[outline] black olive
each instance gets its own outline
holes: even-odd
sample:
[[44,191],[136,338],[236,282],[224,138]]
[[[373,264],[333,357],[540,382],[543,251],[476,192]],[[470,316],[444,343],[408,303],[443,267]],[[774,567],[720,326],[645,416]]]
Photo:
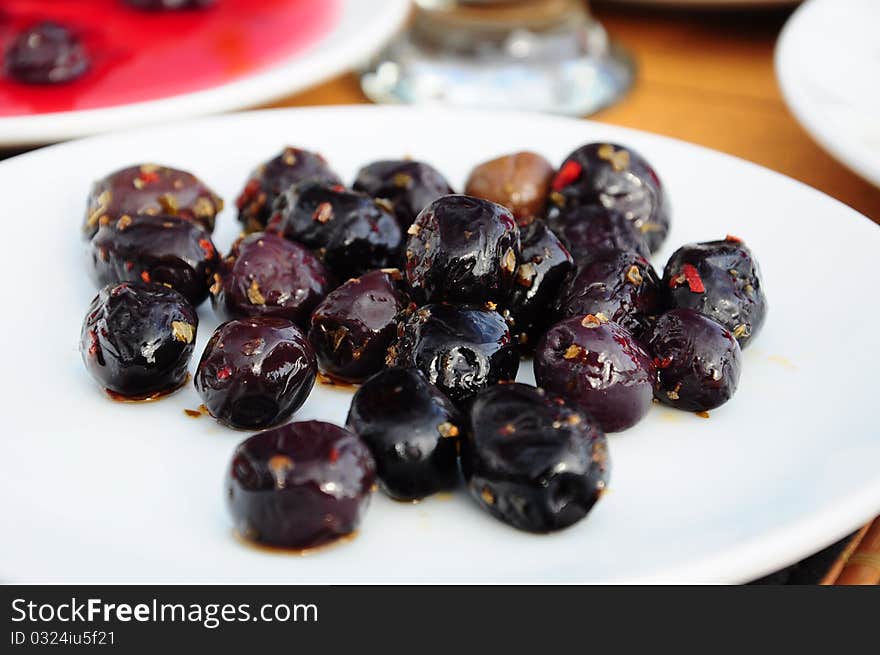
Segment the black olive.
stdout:
[[595,418],[606,432],[615,432],[631,427],[641,420],[651,407],[656,373],[651,357],[629,331],[617,324],[593,315],[569,318],[553,326],[544,336],[537,346],[534,362],[535,377],[539,386],[579,404]]
[[394,269],[372,271],[349,281],[330,293],[312,314],[309,338],[315,349],[320,368],[331,377],[350,382],[359,382],[384,368],[387,350],[396,337],[398,315],[406,308],[408,300],[399,287],[400,272]]
[[309,180],[313,180],[333,185],[341,185],[341,179],[328,165],[322,155],[310,151],[287,146],[280,154],[257,167],[251,174],[244,188],[236,200],[236,205],[239,212],[238,218],[247,232],[260,231],[264,230],[272,214],[272,208],[277,198],[291,186]]
[[329,274],[316,256],[305,247],[270,233],[254,233],[236,242],[215,276],[211,290],[214,309],[227,318],[265,315],[286,318],[307,330],[311,313],[332,287]]
[[228,506],[239,534],[248,539],[272,546],[299,549],[314,548],[351,534],[358,528],[368,507],[375,479],[375,463],[366,445],[355,435],[340,427],[320,421],[292,423],[251,436],[236,448],[228,470],[226,486]]
[[463,421],[453,403],[416,369],[385,369],[370,378],[355,392],[346,423],[348,429],[358,434],[369,447],[376,461],[378,477],[383,490],[391,497],[400,500],[418,500],[434,493],[452,488],[458,480],[458,440],[465,429]]
[[481,507],[497,518],[519,529],[535,532],[548,532],[568,527],[585,517],[605,490],[610,474],[610,464],[605,436],[598,424],[579,408],[534,387],[522,384],[510,384],[490,388],[475,396],[470,411],[470,430],[463,439],[461,449],[462,469],[471,495]]
[[495,311],[477,307],[446,304],[431,304],[418,309],[401,326],[399,341],[390,350],[389,360],[392,365],[417,368],[423,372],[431,383],[436,385],[455,402],[462,401],[484,388],[502,381],[510,381],[515,378],[519,364],[519,357],[507,324],[502,316]]
[[499,302],[506,300],[511,290],[520,252],[519,230],[510,211],[500,205],[486,200],[460,195],[451,195],[440,198],[429,205],[421,212],[409,230],[410,237],[406,247],[406,276],[419,303],[442,301],[479,303],[488,301]]
[[130,398],[144,398],[176,389],[186,382],[188,364],[193,351],[199,320],[194,308],[181,294],[163,285],[138,282],[124,282],[103,288],[91,303],[82,328],[80,346],[82,357],[88,371],[101,386],[118,395]]
[[124,216],[115,221],[102,225],[89,244],[89,259],[92,278],[99,286],[126,281],[138,280],[166,284],[183,294],[196,307],[208,296],[209,286],[218,262],[218,256],[209,234],[195,222],[175,216],[152,215]]
[[548,225],[567,247],[577,265],[590,261],[592,257],[609,250],[616,250],[633,252],[646,259],[650,256],[650,251],[644,237],[632,223],[621,213],[598,206],[582,206],[548,219]]
[[672,308],[681,307],[695,309],[714,319],[733,333],[741,347],[745,347],[757,335],[764,324],[767,308],[759,267],[751,252],[741,240],[729,236],[726,240],[689,244],[681,247],[671,256],[664,270],[663,284],[667,305]]
[[393,214],[386,208],[365,194],[317,182],[304,182],[289,188],[277,199],[267,231],[279,233],[316,251],[326,266],[340,279],[355,277],[375,268],[392,267],[399,263],[402,240],[401,231]]
[[194,380],[195,386],[210,414],[222,423],[231,427],[247,429],[260,429],[279,424],[290,417],[307,399],[316,381],[317,365],[313,349],[301,331],[289,320],[273,317],[264,316],[229,321],[219,326],[207,344],[198,366]]
[[102,224],[118,221],[123,216],[133,217],[142,214],[175,216],[195,221],[209,232],[213,231],[216,217],[223,207],[223,200],[200,180],[189,172],[153,164],[141,164],[116,171],[93,183],[87,202],[86,218],[83,230],[85,238],[92,238]]
[[566,158],[553,181],[548,216],[552,223],[557,217],[583,206],[600,206],[619,213],[632,223],[645,238],[651,252],[657,251],[665,239],[669,229],[670,217],[670,206],[662,184],[655,171],[647,161],[633,150],[616,144],[602,143],[591,143],[578,148]]
[[91,64],[89,55],[79,36],[68,27],[53,21],[43,21],[24,30],[16,35],[5,54],[5,69],[8,76],[17,81],[29,84],[42,85],[65,83],[78,79],[87,72]]
[[658,318],[655,325],[644,335],[645,346],[653,356],[658,375],[658,382],[655,395],[661,402],[683,410],[699,412],[716,408],[729,400],[737,389],[741,371],[741,354],[740,347],[730,331],[709,317],[694,310],[681,308],[671,310]]
[[663,296],[659,277],[649,262],[638,253],[619,251],[605,251],[596,255],[580,267],[577,273],[564,286],[559,296],[557,315],[560,320],[571,316],[602,315],[626,328],[637,337],[650,325],[652,319],[663,311]]
[[523,352],[531,351],[542,334],[550,324],[557,298],[564,281],[574,267],[571,256],[561,242],[543,221],[537,220],[521,229],[522,251],[520,257],[511,298],[508,305],[516,342]]
[[439,171],[426,163],[412,160],[386,160],[372,163],[362,168],[358,173],[353,185],[354,190],[365,192],[375,199],[387,201],[391,206],[402,230],[407,230],[420,212],[430,203],[442,196],[455,193],[448,182]]

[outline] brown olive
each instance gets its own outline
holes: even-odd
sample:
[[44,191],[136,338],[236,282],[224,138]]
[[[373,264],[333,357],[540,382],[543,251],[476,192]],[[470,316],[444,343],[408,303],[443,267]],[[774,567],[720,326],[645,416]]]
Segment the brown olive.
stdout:
[[554,172],[552,165],[543,156],[530,152],[517,152],[482,163],[473,169],[466,184],[465,194],[486,199],[502,205],[510,209],[520,227],[530,224],[535,218],[543,216]]

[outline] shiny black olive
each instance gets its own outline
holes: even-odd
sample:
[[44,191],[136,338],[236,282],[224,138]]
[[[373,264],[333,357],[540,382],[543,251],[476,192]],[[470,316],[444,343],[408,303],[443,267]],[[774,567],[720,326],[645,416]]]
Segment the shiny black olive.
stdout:
[[716,408],[729,400],[737,389],[741,371],[741,354],[740,347],[730,331],[709,317],[691,309],[681,308],[671,310],[658,318],[655,325],[644,335],[644,344],[653,357],[658,373],[658,382],[655,395],[661,402],[683,410],[699,412]]
[[80,346],[83,361],[89,373],[102,387],[115,394],[128,398],[145,398],[177,389],[186,382],[188,364],[193,351],[199,320],[193,307],[181,294],[163,285],[138,282],[124,282],[104,287],[91,303],[82,327]]
[[331,169],[322,155],[310,151],[287,146],[280,154],[257,167],[251,174],[244,188],[236,200],[236,205],[239,212],[238,218],[247,232],[260,231],[264,230],[271,216],[274,203],[278,197],[291,186],[307,180],[313,180],[332,185],[341,185],[341,178]]
[[7,75],[14,80],[28,84],[42,85],[66,83],[79,78],[87,72],[91,64],[89,55],[79,36],[68,27],[53,21],[44,21],[31,26],[17,34],[6,51],[4,66]]
[[387,160],[372,163],[362,168],[358,173],[353,185],[354,190],[361,191],[378,200],[387,201],[391,206],[402,230],[406,231],[424,207],[440,197],[454,193],[448,182],[439,171],[426,163],[412,160]]
[[140,214],[177,216],[197,222],[209,232],[213,231],[216,217],[223,207],[223,200],[200,180],[189,172],[154,164],[141,164],[116,171],[93,183],[87,202],[86,216],[83,233],[86,238],[92,238],[102,224],[117,221],[124,216],[132,217]]
[[461,452],[462,468],[471,496],[494,517],[519,529],[535,532],[547,532],[565,528],[584,518],[601,496],[608,482],[610,466],[605,435],[599,425],[577,406],[529,385],[510,384],[488,388],[475,397],[470,409],[470,430],[462,440]]
[[313,349],[299,328],[287,319],[263,316],[229,321],[219,326],[207,344],[198,366],[194,380],[195,386],[210,414],[222,423],[236,428],[260,429],[276,425],[288,419],[307,399],[316,381],[317,365]]
[[667,305],[672,308],[681,307],[695,309],[714,319],[733,333],[741,347],[745,347],[758,334],[764,323],[767,310],[767,302],[763,291],[760,269],[751,252],[742,241],[734,237],[729,237],[724,240],[691,244],[680,247],[671,257],[664,270],[663,284]]
[[450,304],[431,304],[418,309],[401,325],[399,341],[389,351],[389,363],[402,367],[415,367],[422,371],[431,383],[436,385],[455,402],[462,401],[484,388],[502,381],[510,381],[515,378],[519,364],[519,356],[506,322],[496,311],[469,306],[458,306]]
[[398,500],[418,500],[437,492],[451,489],[458,480],[458,441],[465,428],[458,411],[449,399],[417,370],[400,368],[383,370],[370,378],[355,392],[346,423],[348,429],[358,434],[369,447],[375,459],[381,488],[390,496]]
[[409,228],[410,237],[406,247],[406,275],[418,302],[452,301],[480,303],[490,301],[498,303],[506,300],[511,290],[520,252],[519,230],[510,211],[500,205],[486,200],[460,195],[450,195],[438,199],[426,207]]
[[355,277],[369,270],[394,266],[399,262],[402,242],[402,233],[393,214],[386,208],[365,194],[317,182],[303,182],[286,190],[277,201],[267,231],[279,233],[316,251],[326,266],[340,279]]
[[216,311],[227,318],[267,315],[289,319],[305,330],[308,326],[311,312],[321,301],[332,287],[329,274],[315,255],[305,247],[270,233],[253,233],[236,242],[216,274],[211,288],[213,305]]
[[102,225],[89,244],[90,275],[99,286],[126,281],[137,280],[166,284],[183,294],[196,307],[207,297],[209,285],[218,262],[218,256],[209,234],[195,222],[175,216],[150,215],[124,216],[115,221]]
[[596,255],[580,267],[577,273],[564,286],[559,296],[557,314],[559,320],[573,316],[602,315],[624,327],[638,337],[650,325],[651,319],[663,311],[663,296],[659,277],[649,262],[637,253],[620,251],[605,251]]
[[366,445],[355,435],[340,427],[319,420],[292,423],[254,435],[239,445],[234,452],[226,480],[227,502],[237,531],[242,537],[271,546],[300,549],[317,547],[351,534],[358,528],[367,509],[375,480],[375,463]]
[[534,362],[535,377],[539,386],[579,404],[599,422],[605,432],[615,432],[631,427],[641,420],[651,407],[656,373],[652,359],[642,345],[623,327],[593,315],[572,317],[556,324],[544,336],[537,346]]
[[334,378],[349,382],[360,382],[384,368],[387,350],[396,337],[398,316],[407,306],[408,300],[399,288],[400,272],[396,269],[375,270],[350,280],[329,294],[312,313],[309,338],[315,350],[321,370]]
[[650,251],[644,238],[637,228],[620,213],[600,206],[583,206],[548,219],[548,225],[566,245],[574,260],[579,265],[590,260],[595,255],[610,250],[634,252],[646,259],[650,256]]
[[619,213],[632,223],[645,238],[652,253],[658,250],[668,234],[671,212],[669,202],[659,178],[648,162],[636,152],[623,146],[606,143],[591,143],[578,148],[567,157],[553,181],[548,216],[550,220],[583,206],[601,206]]
[[565,279],[574,267],[571,256],[561,242],[543,221],[537,220],[521,229],[522,249],[516,273],[512,296],[508,304],[515,342],[526,352],[533,350],[538,339],[550,324],[556,300]]

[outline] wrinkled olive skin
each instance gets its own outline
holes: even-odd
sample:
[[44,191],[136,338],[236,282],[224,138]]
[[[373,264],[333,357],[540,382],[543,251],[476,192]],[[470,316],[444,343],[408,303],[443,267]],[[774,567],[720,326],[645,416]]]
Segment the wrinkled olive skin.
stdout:
[[532,351],[537,341],[550,323],[559,292],[566,278],[574,269],[572,258],[565,247],[543,221],[538,220],[521,229],[522,249],[509,309],[515,341],[523,353]]
[[458,444],[460,435],[465,431],[463,419],[451,401],[416,369],[387,369],[378,373],[365,382],[354,394],[346,423],[347,428],[358,435],[370,448],[377,465],[377,473],[382,490],[392,498],[403,501],[419,500],[432,494],[453,488],[458,482]]
[[44,21],[29,27],[16,35],[7,49],[3,63],[6,75],[13,80],[27,84],[40,85],[62,84],[74,81],[84,75],[91,66],[89,54],[78,35],[65,25],[52,21]]
[[495,202],[508,208],[521,228],[529,224],[537,218],[544,216],[551,183],[555,171],[551,164],[541,155],[531,152],[517,152],[482,163],[473,169],[466,183],[465,194]]
[[461,452],[462,468],[470,494],[480,506],[496,518],[518,529],[541,533],[564,529],[584,518],[601,496],[608,483],[610,468],[605,435],[597,423],[579,408],[530,385],[510,384],[489,388],[474,398],[469,415],[470,430],[462,441]]
[[661,182],[655,171],[646,160],[633,150],[616,144],[591,143],[578,148],[567,157],[553,181],[554,193],[550,195],[549,219],[584,206],[601,206],[620,213],[644,236],[651,252],[656,252],[665,240],[669,229],[671,208]]
[[195,309],[181,294],[163,285],[138,282],[124,282],[117,285],[109,285],[103,288],[91,303],[82,327],[80,345],[82,359],[90,375],[104,388],[121,396],[136,399],[174,390],[186,382],[188,364],[193,351],[199,320]]
[[223,208],[223,200],[195,176],[185,171],[153,164],[142,164],[118,170],[95,182],[92,187],[88,199],[83,235],[88,239],[92,238],[102,224],[116,221],[126,215],[132,217],[142,214],[153,215],[170,215],[194,221],[211,233],[214,228],[216,216]]
[[356,383],[362,381],[384,368],[387,349],[396,338],[398,317],[408,304],[408,299],[399,287],[400,272],[394,269],[372,271],[350,280],[330,293],[312,313],[309,339],[315,349],[320,369],[334,379]]
[[209,234],[196,223],[179,217],[142,215],[129,218],[125,217],[102,226],[89,244],[90,274],[98,286],[126,281],[140,280],[166,284],[183,294],[193,306],[198,306],[208,295],[208,288],[219,260]]
[[[684,307],[694,309],[714,319],[733,333],[742,348],[746,347],[758,334],[763,326],[767,310],[767,302],[763,291],[760,270],[757,261],[744,243],[733,237],[723,240],[685,245],[677,250],[670,258],[665,268],[662,283],[668,308]],[[705,292],[692,291],[682,272],[688,263],[699,273]]]
[[658,318],[655,325],[645,334],[644,344],[653,357],[657,370],[658,382],[655,393],[656,398],[666,404],[679,409],[698,412],[714,409],[724,404],[734,395],[739,382],[742,364],[740,347],[730,331],[712,319],[694,310],[683,308],[671,310]]
[[330,275],[315,255],[305,247],[270,233],[253,233],[237,241],[215,276],[212,288],[212,300],[215,310],[226,318],[238,318],[250,316],[275,316],[293,321],[304,330],[308,328],[311,312],[321,302],[332,287]]
[[630,332],[613,322],[601,322],[592,317],[576,316],[557,323],[544,336],[537,347],[534,362],[535,377],[539,386],[581,405],[601,426],[606,433],[625,430],[640,421],[651,407],[656,371],[651,358],[642,345],[634,339]]
[[214,5],[217,0],[124,0],[125,3],[135,8],[147,11],[163,11],[186,10],[206,8]]
[[317,365],[313,349],[299,328],[289,320],[275,317],[262,316],[229,321],[219,326],[205,347],[194,378],[195,387],[211,415],[220,422],[231,427],[245,429],[260,429],[279,424],[288,419],[307,399],[316,381]]
[[519,357],[507,324],[503,317],[495,311],[476,307],[445,304],[431,304],[417,309],[399,328],[399,340],[389,351],[389,364],[401,367],[415,367],[424,373],[432,384],[436,385],[452,400],[457,403],[466,399],[488,386],[515,379],[519,364]]
[[455,193],[449,183],[441,173],[427,163],[411,160],[391,160],[374,162],[362,168],[358,173],[353,185],[353,189],[367,194],[375,199],[386,201],[391,204],[393,211],[402,230],[406,231],[421,211],[429,204],[440,197]]
[[290,188],[281,195],[275,205],[275,212],[266,231],[279,233],[316,251],[323,262],[339,279],[356,277],[372,269],[392,267],[399,263],[403,237],[394,215],[367,195],[316,182],[304,182]]
[[292,423],[251,436],[236,448],[226,478],[227,504],[237,531],[242,537],[270,546],[295,549],[307,549],[327,544],[352,533],[358,528],[367,509],[375,479],[375,463],[366,446],[357,436],[340,427],[319,420]]
[[406,277],[418,302],[500,302],[506,299],[511,291],[520,251],[519,230],[511,213],[505,207],[489,201],[462,195],[449,195],[434,201],[421,212],[409,230],[410,237],[406,249]]
[[342,185],[342,180],[330,167],[322,155],[310,151],[288,146],[280,154],[257,167],[251,174],[244,188],[237,198],[238,219],[243,225],[246,232],[263,231],[272,215],[273,206],[277,198],[286,190],[293,185],[309,180],[319,181],[331,185]]
[[595,256],[578,270],[564,286],[559,296],[556,314],[559,320],[574,316],[596,315],[601,314],[622,326],[638,337],[649,327],[653,318],[663,311],[663,296],[660,279],[651,264],[643,257],[633,252],[615,251],[604,251]]
[[642,234],[621,213],[599,206],[584,206],[548,219],[548,225],[567,247],[575,262],[579,265],[590,260],[594,255],[610,250],[618,250],[636,253],[648,260],[650,254],[650,250]]

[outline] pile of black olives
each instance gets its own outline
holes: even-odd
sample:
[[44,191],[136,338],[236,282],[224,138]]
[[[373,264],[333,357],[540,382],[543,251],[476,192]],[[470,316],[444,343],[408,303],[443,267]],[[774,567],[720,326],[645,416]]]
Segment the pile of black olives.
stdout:
[[[383,160],[363,166],[349,189],[320,154],[291,146],[255,168],[235,202],[244,232],[224,258],[210,238],[223,202],[207,185],[188,172],[148,163],[122,169],[96,182],[88,199],[84,228],[92,277],[102,288],[89,309],[81,334],[81,352],[88,371],[114,398],[136,400],[169,394],[186,383],[199,322],[195,307],[210,296],[214,311],[225,320],[208,340],[194,373],[194,384],[207,412],[225,426],[260,431],[237,447],[227,474],[227,501],[241,536],[272,546],[303,549],[330,542],[356,531],[375,487],[396,500],[412,502],[462,486],[489,515],[524,531],[550,533],[584,519],[608,487],[610,470],[607,433],[632,428],[657,403],[701,414],[721,406],[735,394],[742,369],[741,350],[757,336],[765,320],[766,306],[758,264],[742,240],[733,237],[681,246],[658,275],[649,260],[670,232],[670,204],[658,175],[641,155],[618,144],[594,143],[577,148],[557,169],[537,153],[517,152],[476,165],[460,195],[435,167],[415,160]],[[316,381],[357,386],[344,427],[318,421],[288,422],[306,401]],[[531,357],[538,387],[515,382],[522,357]]]

